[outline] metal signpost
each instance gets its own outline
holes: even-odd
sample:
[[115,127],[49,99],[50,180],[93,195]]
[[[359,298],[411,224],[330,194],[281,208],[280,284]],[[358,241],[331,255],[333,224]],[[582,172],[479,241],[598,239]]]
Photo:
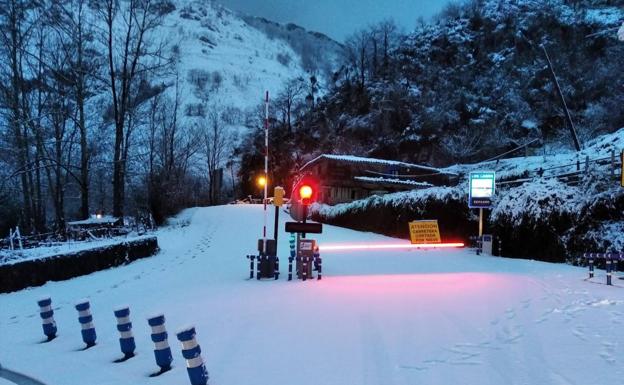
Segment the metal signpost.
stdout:
[[483,209],[488,209],[492,207],[492,201],[495,191],[495,171],[480,171],[478,172],[471,172],[469,180],[469,208],[479,208],[479,237],[483,236]]

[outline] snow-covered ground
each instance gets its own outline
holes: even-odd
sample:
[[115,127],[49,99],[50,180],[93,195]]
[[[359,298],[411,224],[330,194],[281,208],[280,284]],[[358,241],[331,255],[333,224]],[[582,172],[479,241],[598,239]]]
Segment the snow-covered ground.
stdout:
[[[624,336],[619,330],[624,320],[624,284],[616,279],[617,288],[603,285],[604,273],[600,271],[594,283],[584,281],[586,270],[569,266],[474,255],[470,250],[422,251],[364,251],[323,253],[324,280],[286,282],[287,235],[281,232],[282,279],[275,281],[248,280],[248,262],[243,256],[253,251],[262,223],[261,208],[255,204],[186,210],[176,222],[158,233],[162,253],[130,265],[10,294],[0,295],[0,364],[55,384],[189,384],[174,332],[181,326],[194,323],[212,384],[341,384],[540,384],[617,384],[623,379]],[[146,315],[165,312],[175,364],[174,370],[154,379],[147,376],[156,370]],[[123,363],[112,363],[120,356],[113,308],[121,304],[130,304],[138,355]],[[378,235],[327,226],[317,238],[323,246],[336,243],[403,242]],[[99,344],[85,352],[83,346],[74,303],[82,297],[90,298]],[[50,343],[40,344],[43,338],[36,300],[46,293],[52,296],[60,336]]]
[[104,247],[125,242],[135,241],[147,238],[151,236],[137,236],[135,232],[127,236],[123,236],[111,238],[98,239],[86,241],[73,241],[52,243],[48,246],[44,246],[35,248],[23,249],[16,248],[15,250],[0,250],[0,265],[17,263],[32,260],[43,259],[51,257],[55,257],[60,255],[80,252],[85,250]]

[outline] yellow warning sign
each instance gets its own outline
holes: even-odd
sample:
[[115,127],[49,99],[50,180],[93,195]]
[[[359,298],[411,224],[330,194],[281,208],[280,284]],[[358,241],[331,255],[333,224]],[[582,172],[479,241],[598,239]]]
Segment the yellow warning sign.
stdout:
[[419,221],[415,221],[409,222],[409,226],[411,242],[413,244],[424,244],[441,243],[441,239],[437,220],[423,220]]

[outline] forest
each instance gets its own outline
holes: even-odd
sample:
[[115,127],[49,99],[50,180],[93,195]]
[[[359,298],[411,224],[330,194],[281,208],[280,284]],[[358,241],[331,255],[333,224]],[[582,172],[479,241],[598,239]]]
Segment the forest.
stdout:
[[[580,145],[598,135],[612,132],[624,126],[624,70],[624,45],[616,36],[624,18],[624,1],[590,1],[474,0],[450,5],[432,22],[421,21],[414,31],[405,34],[390,20],[354,33],[345,43],[342,66],[335,73],[324,95],[309,101],[310,93],[294,98],[294,106],[314,106],[288,110],[301,111],[294,123],[285,110],[277,117],[272,128],[273,144],[277,149],[272,160],[276,179],[288,184],[294,170],[320,153],[349,154],[440,166],[481,161],[509,151],[509,156],[525,155],[511,150],[528,143],[528,154],[546,154],[575,150],[571,129],[552,74],[556,75]],[[241,181],[248,181],[247,191],[253,191],[253,179],[244,174],[260,161],[261,131],[252,131],[239,149],[242,155]]]
[[[100,210],[116,217],[152,215],[158,223],[187,206],[220,204],[259,192],[255,180],[263,165],[263,106],[247,110],[207,102],[223,82],[244,83],[217,72],[185,71],[179,65],[183,52],[158,29],[166,16],[174,13],[183,19],[193,20],[197,7],[170,0],[0,0],[0,213],[0,236],[17,225],[23,233],[64,232],[67,221],[87,218]],[[281,28],[257,20],[253,22],[273,39],[289,40],[294,52],[309,52],[300,59],[279,51],[274,55],[284,68],[300,60],[309,73],[292,75],[270,99],[270,181],[288,187],[299,166],[321,153],[352,154],[440,166],[483,160],[530,142],[529,152],[542,153],[573,150],[572,128],[581,142],[624,126],[624,45],[616,36],[624,17],[624,1],[504,0],[475,0],[451,4],[433,20],[417,20],[413,31],[404,31],[389,19],[353,33],[343,44],[329,42],[327,37],[318,35],[324,48],[310,50],[311,38],[294,25]],[[184,103],[186,93],[194,93],[199,103]],[[337,60],[323,58],[325,48],[337,54]],[[556,91],[557,78],[570,118]],[[215,45],[208,37],[200,36],[203,45]],[[230,127],[242,126],[240,138]],[[210,30],[214,25],[201,21]]]

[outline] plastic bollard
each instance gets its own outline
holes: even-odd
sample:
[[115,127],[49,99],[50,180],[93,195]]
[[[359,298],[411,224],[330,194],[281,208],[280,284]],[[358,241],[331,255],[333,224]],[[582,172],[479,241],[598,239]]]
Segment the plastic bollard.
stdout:
[[250,275],[249,279],[253,279],[254,275],[254,260],[255,256],[251,255],[248,255],[247,257],[250,261]]
[[317,280],[321,280],[322,278],[322,259],[319,255],[318,260],[318,266],[317,270],[318,270]]
[[129,317],[130,315],[130,311],[129,307],[125,306],[114,310],[114,314],[117,319],[117,328],[120,334],[120,338],[119,340],[121,352],[123,353],[126,359],[133,357],[136,346],[132,331],[132,324]]
[[171,350],[168,341],[168,335],[165,326],[165,316],[161,314],[148,318],[148,323],[151,328],[151,338],[154,343],[154,353],[156,364],[161,368],[160,373],[165,372],[171,369],[171,364],[173,360]]
[[288,275],[288,281],[292,281],[292,277],[293,263],[294,257],[292,256],[289,257]]
[[612,285],[612,271],[611,273],[612,267],[612,261],[609,259],[607,259],[605,264],[606,266],[606,271],[607,285]]
[[191,385],[206,385],[209,377],[201,355],[201,349],[199,345],[196,341],[196,333],[194,327],[188,327],[178,332],[177,335],[178,340],[182,343],[182,354],[186,361],[187,370]]
[[256,276],[257,280],[260,280],[261,278],[260,266],[261,262],[262,255],[258,255],[257,257],[256,270]]
[[79,321],[81,325],[81,332],[83,341],[87,346],[87,348],[94,346],[97,338],[95,328],[93,322],[93,318],[91,314],[90,308],[90,304],[88,300],[82,300],[75,305],[76,310],[79,312]]
[[593,259],[589,259],[588,261],[589,265],[589,279],[594,278],[594,263]]
[[279,278],[279,257],[276,256],[275,259],[274,272],[274,276],[275,280],[278,280]]
[[42,326],[44,334],[47,338],[48,342],[52,340],[56,337],[57,329],[56,323],[53,316],[53,310],[51,304],[52,302],[50,297],[43,297],[37,302],[40,308],[40,316],[42,320]]
[[305,281],[307,280],[308,262],[308,257],[303,257],[302,260],[302,280]]

